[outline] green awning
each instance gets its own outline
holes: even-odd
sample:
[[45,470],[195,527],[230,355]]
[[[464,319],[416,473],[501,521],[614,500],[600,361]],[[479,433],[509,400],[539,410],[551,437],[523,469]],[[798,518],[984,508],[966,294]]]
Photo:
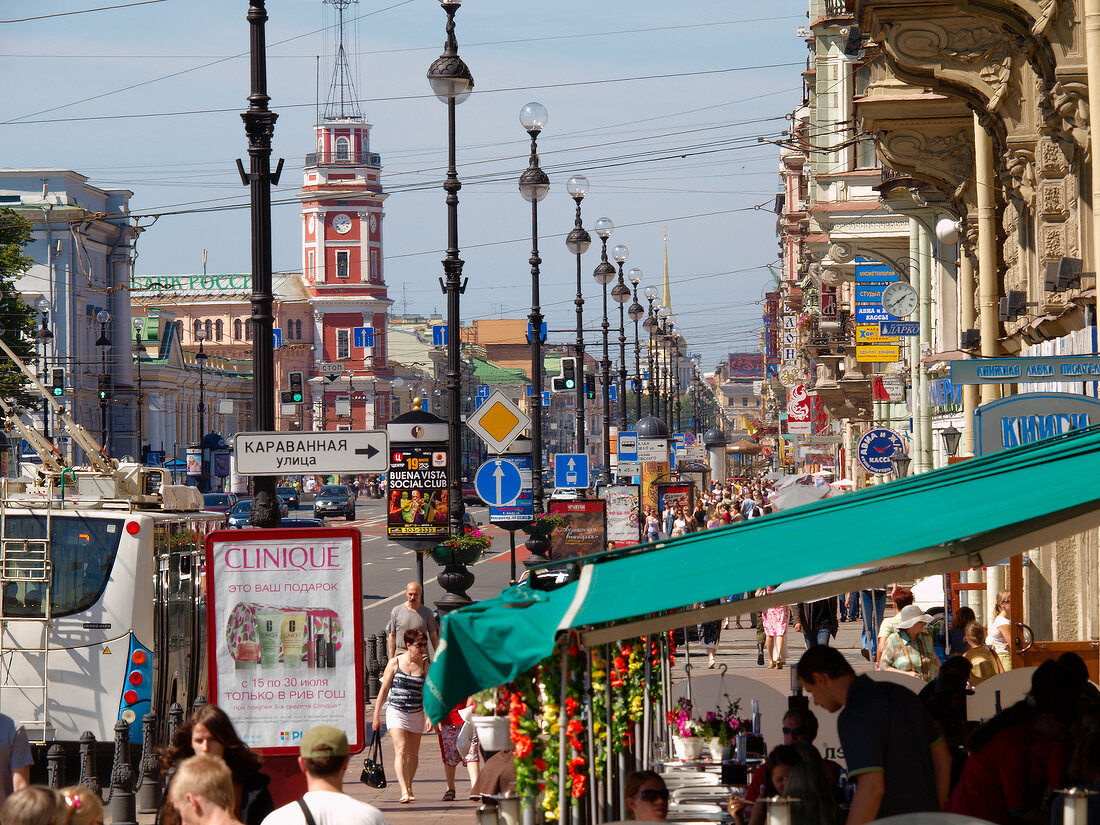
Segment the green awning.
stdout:
[[[1042,544],[1100,525],[1100,425],[1032,444],[724,528],[689,534],[678,539],[585,557],[576,581],[551,592],[537,592],[524,585],[507,589],[500,596],[451,613],[443,619],[442,645],[430,670],[425,705],[434,721],[475,691],[507,682],[551,654],[557,633],[576,627],[590,644],[630,637],[726,615],[726,606],[704,608],[687,618],[682,613],[698,604],[785,581],[783,591],[755,601],[760,606],[820,597],[853,589],[844,583],[856,580],[861,588],[897,579],[899,566],[907,566],[904,577],[984,566]],[[751,602],[737,605],[745,613]],[[821,576],[838,570],[844,575]]]

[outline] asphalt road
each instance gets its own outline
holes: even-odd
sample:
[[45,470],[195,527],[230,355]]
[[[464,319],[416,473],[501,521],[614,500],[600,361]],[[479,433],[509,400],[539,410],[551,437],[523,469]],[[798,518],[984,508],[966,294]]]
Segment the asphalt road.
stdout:
[[[361,539],[364,635],[381,633],[394,606],[404,601],[404,589],[408,582],[417,580],[417,552],[387,538],[385,501],[360,496],[357,502],[355,521],[347,522],[341,518],[327,520],[326,525],[359,527]],[[476,578],[468,592],[473,600],[490,599],[510,584],[509,534],[487,524],[488,507],[467,505],[468,509],[493,541],[490,551],[477,563],[470,568]],[[425,603],[432,609],[445,592],[435,581],[442,568],[426,556],[424,563]],[[289,515],[303,517],[312,516],[312,506],[308,503]],[[524,534],[518,532],[517,540],[521,553]],[[523,567],[520,563],[517,575],[523,574]]]

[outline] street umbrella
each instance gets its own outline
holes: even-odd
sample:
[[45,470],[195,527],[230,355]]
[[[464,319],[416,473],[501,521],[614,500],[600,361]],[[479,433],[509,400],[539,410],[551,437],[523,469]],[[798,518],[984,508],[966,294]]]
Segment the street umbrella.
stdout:
[[817,501],[827,496],[832,489],[826,485],[820,485],[795,484],[787,487],[774,497],[771,502],[775,510],[786,510]]

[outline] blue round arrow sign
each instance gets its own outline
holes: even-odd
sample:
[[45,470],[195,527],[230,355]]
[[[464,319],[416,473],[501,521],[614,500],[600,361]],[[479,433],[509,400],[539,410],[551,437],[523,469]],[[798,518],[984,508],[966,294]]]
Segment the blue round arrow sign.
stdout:
[[522,477],[519,469],[507,459],[500,459],[491,459],[482,464],[475,473],[474,482],[475,490],[484,502],[491,506],[501,506],[516,501],[522,490]]

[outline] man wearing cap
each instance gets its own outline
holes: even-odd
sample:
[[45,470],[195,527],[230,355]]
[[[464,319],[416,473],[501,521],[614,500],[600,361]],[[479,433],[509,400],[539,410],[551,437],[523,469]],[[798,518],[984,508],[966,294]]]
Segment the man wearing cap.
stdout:
[[388,820],[377,808],[354,799],[343,792],[343,776],[348,763],[348,743],[345,734],[335,727],[323,725],[309,729],[302,738],[298,765],[306,776],[307,791],[299,801],[285,805],[275,810],[264,819],[262,825],[389,825]]
[[861,825],[876,819],[908,813],[939,811],[946,800],[950,784],[951,756],[940,731],[915,693],[904,686],[890,682],[873,680],[867,675],[857,676],[843,654],[829,646],[815,646],[804,653],[796,668],[799,683],[815,704],[829,712],[838,712],[837,729],[850,779],[856,784],[845,825]]
[[898,616],[897,629],[888,636],[882,648],[879,663],[879,669],[899,672],[930,682],[939,674],[939,660],[935,653],[930,635],[925,629],[927,623],[932,621],[932,617],[922,611],[920,607],[910,604],[902,609]]

